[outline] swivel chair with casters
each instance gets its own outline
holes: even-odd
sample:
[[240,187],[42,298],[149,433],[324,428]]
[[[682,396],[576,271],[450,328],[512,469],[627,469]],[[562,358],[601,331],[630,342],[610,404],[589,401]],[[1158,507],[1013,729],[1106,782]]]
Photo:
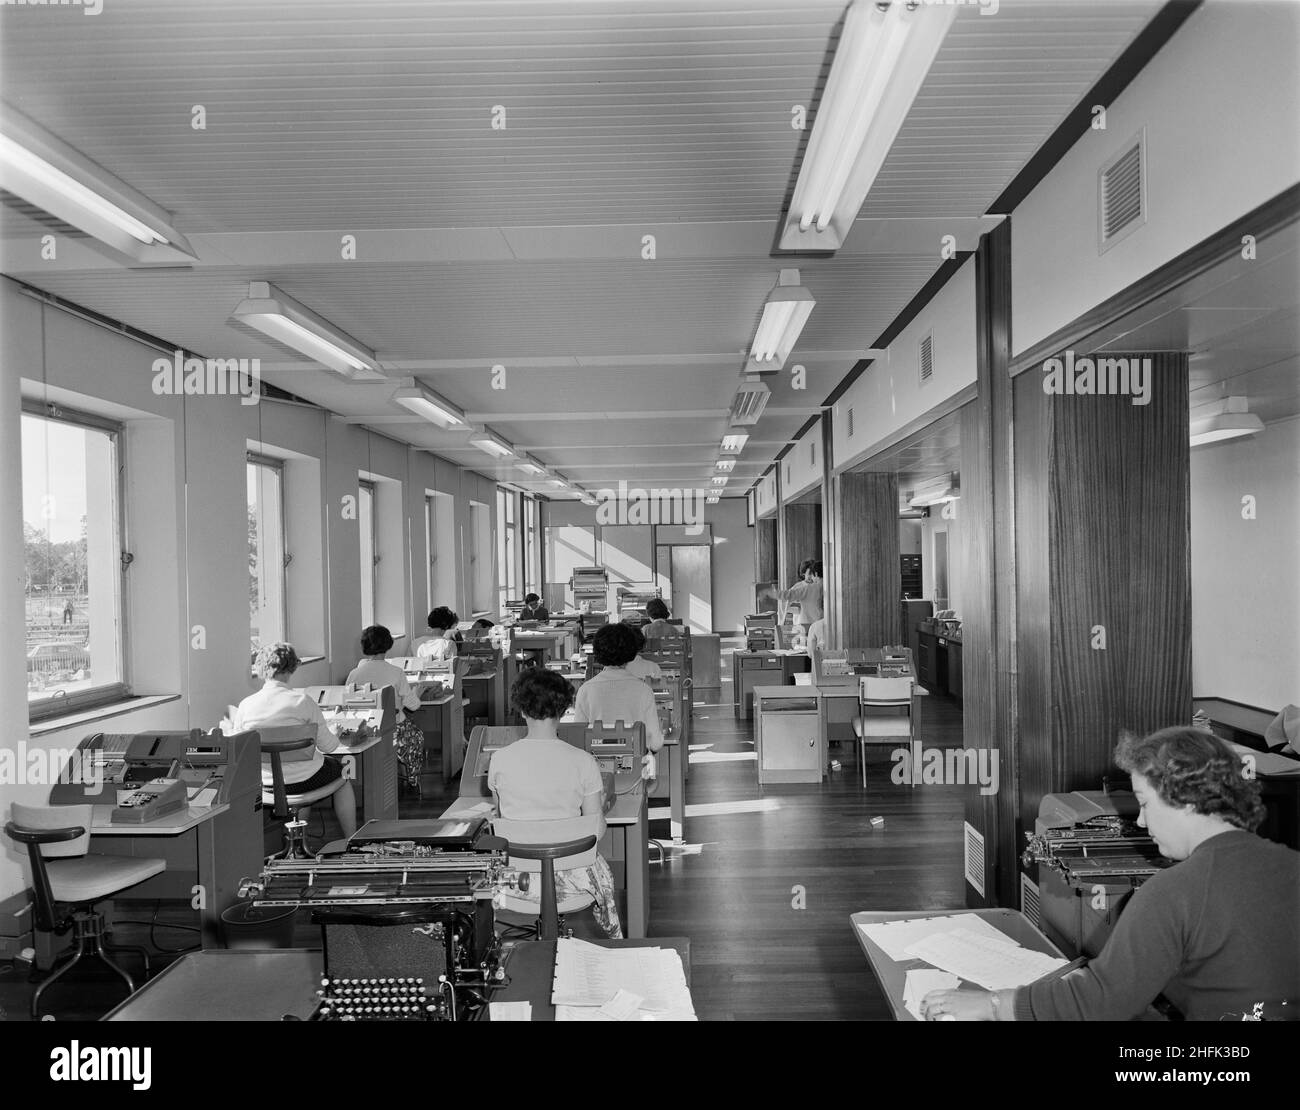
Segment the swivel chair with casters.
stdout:
[[[866,788],[866,744],[895,744],[901,741],[907,742],[909,753],[915,734],[915,724],[913,679],[906,677],[888,678],[861,676],[859,690],[859,716],[853,721],[853,730],[857,736],[863,788]],[[911,785],[915,786],[921,768],[912,768]],[[892,711],[883,715],[868,713],[872,709]]]
[[97,957],[126,982],[129,994],[135,992],[135,982],[127,972],[108,957],[107,952],[134,951],[143,956],[146,980],[151,970],[147,948],[106,945],[104,915],[94,905],[166,870],[164,860],[88,853],[94,806],[89,804],[38,808],[14,802],[5,831],[12,841],[27,845],[35,903],[35,928],[61,936],[72,930],[72,956],[52,971],[36,989],[31,1004],[32,1019],[38,1019],[42,994],[88,953]]
[[294,792],[294,784],[285,784],[282,758],[289,752],[304,751],[315,746],[316,734],[314,726],[289,725],[285,726],[265,726],[257,729],[263,756],[270,759],[273,786],[269,789],[263,784],[262,805],[272,805],[274,818],[284,821],[285,846],[269,859],[309,859],[313,856],[306,843],[307,822],[299,818],[299,811],[331,796],[343,787],[342,778],[310,791]]
[[540,905],[503,892],[495,919],[508,928],[542,940],[553,940],[568,933],[564,917],[589,908],[595,900],[593,895],[583,892],[558,901],[555,876],[556,869],[564,870],[589,866],[595,861],[600,817],[582,816],[576,818],[542,821],[521,821],[498,818],[493,821],[493,833],[509,843],[510,866],[541,879]]

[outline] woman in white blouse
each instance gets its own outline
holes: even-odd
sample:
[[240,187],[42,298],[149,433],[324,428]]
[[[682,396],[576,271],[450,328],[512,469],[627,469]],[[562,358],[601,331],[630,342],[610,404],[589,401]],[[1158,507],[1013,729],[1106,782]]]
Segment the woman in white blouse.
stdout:
[[[287,643],[275,643],[260,649],[256,663],[257,673],[265,680],[262,688],[241,701],[232,718],[233,729],[240,731],[266,726],[309,725],[316,729],[316,745],[309,760],[287,760],[283,762],[284,779],[290,794],[319,789],[344,777],[340,761],[324,758],[339,748],[340,742],[331,731],[319,706],[303,690],[291,688],[287,682],[300,664],[294,647]],[[332,795],[335,813],[345,837],[351,837],[356,832],[356,801],[351,779],[345,779],[342,787]],[[273,786],[270,758],[264,757],[262,767],[263,787]],[[298,813],[301,820],[308,820],[311,812],[309,806]]]

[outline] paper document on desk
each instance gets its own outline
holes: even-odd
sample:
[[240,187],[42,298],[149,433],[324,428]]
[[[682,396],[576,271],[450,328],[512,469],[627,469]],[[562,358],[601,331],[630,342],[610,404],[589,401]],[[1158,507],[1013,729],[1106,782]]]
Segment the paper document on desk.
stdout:
[[993,938],[963,929],[930,936],[910,946],[907,951],[911,955],[988,990],[1009,989],[1026,985],[1065,965],[1066,960],[1027,949],[1006,938]]
[[884,950],[887,956],[897,962],[905,962],[914,958],[907,951],[909,946],[932,935],[963,929],[997,939],[1006,939],[1005,935],[976,914],[965,913],[931,918],[919,916],[911,919],[859,925],[863,934]]
[[[560,939],[557,945],[552,1001],[557,1008],[557,1020],[628,1020],[634,1018],[660,1020],[696,1020],[680,957],[675,950],[654,947],[611,949],[574,939]],[[629,996],[635,996],[637,1005],[634,1012],[629,1009]]]
[[921,1002],[929,992],[939,990],[954,990],[958,988],[960,981],[957,976],[943,971],[922,969],[907,971],[903,995],[904,1007],[917,1020],[924,1020],[920,1007]]
[[493,1022],[506,1021],[532,1021],[531,1003],[527,1001],[518,1001],[516,1002],[490,1002],[489,1007],[489,1017]]

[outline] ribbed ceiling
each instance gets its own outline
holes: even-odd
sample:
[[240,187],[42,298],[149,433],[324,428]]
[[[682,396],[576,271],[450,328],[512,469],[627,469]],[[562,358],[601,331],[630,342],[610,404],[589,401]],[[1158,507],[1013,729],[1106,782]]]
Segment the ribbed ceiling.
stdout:
[[[844,0],[537,0],[408,0],[182,3],[171,0],[109,0],[94,18],[74,6],[0,6],[3,99],[164,207],[202,250],[195,270],[161,274],[61,261],[58,268],[9,267],[25,281],[206,355],[292,359],[259,336],[227,323],[249,280],[270,280],[377,351],[396,377],[418,374],[467,410],[495,413],[525,448],[563,449],[574,423],[514,423],[505,415],[535,404],[631,414],[654,398],[655,434],[624,421],[633,449],[591,453],[591,464],[655,466],[675,445],[720,440],[724,418],[690,419],[691,412],[724,409],[768,292],[782,265],[797,265],[818,303],[791,361],[808,365],[808,390],[772,408],[816,406],[941,264],[929,229],[879,223],[873,232],[898,233],[885,250],[862,232],[835,259],[774,259],[769,253],[808,132],[791,129],[792,107],[805,106],[810,129],[846,5]],[[1159,7],[1157,0],[1097,4],[1002,0],[995,16],[962,7],[858,221],[951,220],[980,216]],[[320,370],[270,371],[267,379],[352,417],[375,414],[375,387],[353,387]],[[482,371],[430,366],[588,359],[582,370],[521,372],[519,393],[484,390]],[[802,412],[766,415],[742,461],[759,469],[805,421]],[[649,226],[678,229],[677,245],[650,262],[639,257],[640,234]],[[364,232],[357,262],[341,262],[334,244],[318,258],[303,244]],[[375,424],[390,435],[451,450],[437,434],[409,424]],[[0,224],[7,236],[32,235],[33,220],[4,208]],[[206,111],[206,130],[190,126],[196,104]],[[449,262],[436,252],[453,241],[460,252]],[[505,108],[505,129],[492,129],[496,105]],[[487,458],[473,451],[454,457],[468,465]]]

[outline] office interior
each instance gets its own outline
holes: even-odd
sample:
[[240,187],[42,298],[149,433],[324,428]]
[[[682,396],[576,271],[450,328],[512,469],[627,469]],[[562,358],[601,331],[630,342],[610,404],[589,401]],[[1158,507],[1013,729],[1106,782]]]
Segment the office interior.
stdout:
[[[0,824],[52,801],[46,753],[73,752],[91,735],[209,732],[260,685],[249,668],[259,646],[288,640],[302,660],[292,686],[340,688],[359,659],[362,628],[387,626],[394,658],[415,656],[434,606],[509,626],[525,594],[536,592],[571,641],[548,655],[515,627],[493,642],[500,683],[528,650],[581,682],[590,630],[663,599],[691,646],[675,706],[680,784],[646,798],[615,861],[625,922],[643,939],[679,940],[700,1019],[887,1019],[901,1012],[849,915],[926,910],[1016,910],[1069,959],[1083,943],[1048,913],[1042,866],[1021,859],[1049,798],[1126,787],[1110,759],[1119,736],[1193,721],[1251,749],[1300,693],[1300,493],[1300,4],[1218,0],[921,5],[947,22],[858,196],[801,230],[802,181],[850,18],[863,0],[757,0],[752,4],[500,2],[327,6],[245,0],[191,10],[147,0],[119,0],[91,19],[76,7],[1,7],[0,503],[6,589],[0,592],[0,690],[29,720],[0,734]],[[214,828],[200,822],[172,839],[95,831],[92,853],[114,840],[167,857],[157,896],[106,900],[114,941],[150,948],[152,972],[125,954],[137,994],[177,961],[228,943],[189,898]],[[858,677],[890,665],[903,647],[922,749],[998,753],[1000,785],[894,780],[891,748],[857,744]],[[442,718],[421,771],[361,800],[386,818],[429,821],[454,811],[474,768],[473,725],[509,723],[497,692]],[[33,873],[25,845],[0,835],[0,1010],[19,1021],[60,948],[33,923]],[[858,653],[849,694],[824,691],[796,624],[754,636],[807,559],[823,565],[826,657]],[[224,909],[240,904],[240,868],[279,849],[285,825],[255,785],[257,761],[215,841],[243,854],[213,879]],[[1043,364],[1066,353],[1146,363],[1145,396],[1048,393]],[[761,708],[810,697],[810,766],[763,763]],[[101,1018],[127,997],[119,979],[88,961],[48,993],[59,1016]],[[147,242],[70,200],[16,160],[23,147],[143,223]],[[1270,838],[1297,845],[1297,780],[1283,775],[1268,790]],[[244,393],[185,383],[188,360],[243,360]],[[757,357],[765,306],[794,298],[803,328]],[[306,837],[319,846],[342,832],[328,801],[314,806]],[[311,951],[321,935],[303,908],[285,945]],[[282,309],[292,328],[268,334],[258,321]]]

